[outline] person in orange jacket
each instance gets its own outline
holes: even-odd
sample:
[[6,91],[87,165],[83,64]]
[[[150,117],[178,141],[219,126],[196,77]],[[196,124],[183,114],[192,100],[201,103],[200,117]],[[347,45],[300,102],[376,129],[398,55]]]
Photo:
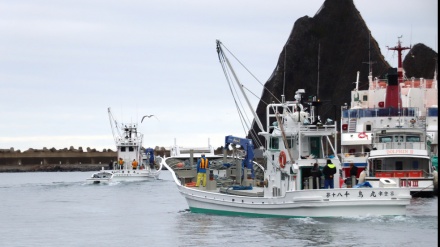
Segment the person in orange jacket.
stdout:
[[138,162],[134,159],[133,158],[132,165],[133,169],[137,169],[138,165]]
[[118,165],[119,163],[119,168],[122,169],[123,169],[124,165],[124,160],[121,158],[119,158]]

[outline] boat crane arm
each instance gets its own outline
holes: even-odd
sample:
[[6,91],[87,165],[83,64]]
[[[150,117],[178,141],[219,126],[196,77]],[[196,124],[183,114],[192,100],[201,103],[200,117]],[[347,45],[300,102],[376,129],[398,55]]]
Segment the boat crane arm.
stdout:
[[221,46],[222,43],[218,40],[217,41],[217,50],[220,62],[222,65],[225,61],[227,66],[230,70],[237,84],[251,111],[254,116],[254,118],[261,131],[265,131],[263,126],[255,110],[253,109],[251,104],[246,94],[243,89],[243,85],[240,82],[226,55],[223,51],[222,47]]
[[244,159],[242,163],[242,168],[247,167],[245,168],[251,169],[252,174],[252,178],[254,178],[253,160],[254,158],[254,146],[251,139],[236,137],[230,135],[225,137],[225,145],[224,149],[228,148],[230,144],[237,144],[244,148],[246,152],[245,158]]
[[[115,143],[117,143],[117,137],[120,136],[121,136],[121,134],[117,125],[117,121],[114,118],[111,112],[111,110],[109,106],[108,108],[108,112],[110,124],[113,136]],[[116,128],[117,135],[115,135],[115,130]],[[114,122],[114,126],[113,124]]]

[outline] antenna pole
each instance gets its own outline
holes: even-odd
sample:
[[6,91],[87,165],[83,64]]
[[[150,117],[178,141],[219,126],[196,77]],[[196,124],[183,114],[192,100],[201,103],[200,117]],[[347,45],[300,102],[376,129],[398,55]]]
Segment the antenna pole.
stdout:
[[372,78],[372,65],[377,62],[375,61],[371,61],[371,32],[369,35],[369,62],[364,62],[362,63],[367,63],[369,66],[369,83],[371,86]]
[[287,68],[286,64],[287,58],[286,60],[287,54],[287,43],[284,48],[285,55],[284,60],[284,72],[283,87],[283,95],[285,95],[285,88],[286,72],[286,66]]
[[318,51],[318,71],[317,86],[317,99],[319,99],[319,79],[320,75],[319,77],[320,65],[320,44],[319,42]]

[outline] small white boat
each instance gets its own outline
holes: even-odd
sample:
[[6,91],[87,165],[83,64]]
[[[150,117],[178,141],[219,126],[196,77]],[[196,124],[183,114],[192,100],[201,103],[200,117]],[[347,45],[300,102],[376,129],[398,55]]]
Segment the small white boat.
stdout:
[[109,107],[108,112],[113,135],[115,140],[117,151],[117,160],[112,163],[108,170],[102,170],[95,173],[87,180],[91,182],[100,181],[106,181],[110,173],[111,175],[108,181],[137,181],[158,179],[162,169],[162,157],[154,155],[154,151],[151,147],[146,149],[142,146],[143,138],[143,134],[138,131],[137,124],[122,124],[119,127],[117,122],[113,117]]
[[[313,101],[308,101],[309,111],[304,107],[302,96],[305,91],[301,89],[296,92],[295,101],[285,101],[268,104],[266,114],[266,125],[265,129],[257,115],[253,110],[254,118],[261,130],[258,134],[264,137],[265,141],[263,147],[264,171],[262,180],[255,179],[252,159],[254,152],[252,140],[226,135],[224,148],[228,149],[232,146],[243,148],[243,156],[236,159],[235,166],[227,167],[223,177],[214,177],[209,173],[206,187],[197,187],[193,186],[195,174],[193,170],[184,172],[164,164],[171,172],[178,189],[185,198],[191,212],[238,216],[269,217],[320,217],[406,215],[406,206],[410,204],[411,195],[409,188],[402,188],[384,178],[377,187],[343,188],[340,173],[342,173],[341,164],[337,155],[337,134],[336,123],[326,124],[309,124],[315,122],[315,105],[319,102]],[[327,164],[327,160],[331,160],[338,172],[334,175],[334,188],[324,189],[320,182],[318,188],[312,189],[314,182],[310,171],[316,162],[321,169]],[[222,65],[229,68],[234,76],[236,75],[222,50],[222,46],[219,41],[217,48]],[[241,87],[241,83],[236,79],[237,84]],[[192,179],[189,184],[188,178]]]
[[111,182],[114,174],[109,171],[104,170],[104,166],[100,172],[93,173],[90,178],[87,179],[87,183],[88,182],[96,184],[103,183],[107,184]]

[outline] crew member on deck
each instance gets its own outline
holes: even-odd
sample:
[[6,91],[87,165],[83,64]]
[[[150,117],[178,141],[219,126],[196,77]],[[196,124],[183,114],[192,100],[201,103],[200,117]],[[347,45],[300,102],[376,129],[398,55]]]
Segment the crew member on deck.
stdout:
[[134,159],[133,158],[132,165],[132,166],[134,170],[137,169],[138,165],[138,162]]
[[318,163],[314,163],[314,165],[311,171],[311,174],[313,178],[313,189],[318,189],[320,188],[320,184],[322,173],[319,167]]
[[323,168],[323,172],[325,179],[324,187],[325,189],[330,188],[334,188],[334,175],[336,172],[336,166],[333,164],[332,163],[330,159],[327,160],[327,165]]
[[121,158],[119,158],[118,165],[119,163],[119,168],[122,169],[123,169],[124,165],[124,160]]
[[352,176],[357,177],[358,170],[357,166],[352,163],[350,163],[350,176],[352,177],[354,177]]
[[197,178],[196,187],[200,186],[200,181],[202,181],[202,186],[205,187],[206,185],[206,170],[207,172],[209,162],[207,158],[206,159],[204,154],[202,154],[200,159],[198,160],[197,165]]
[[[351,186],[355,186],[357,184],[357,180],[356,177],[357,179],[358,170],[357,166],[352,163],[350,163],[350,177],[349,184],[350,182]],[[353,182],[354,180],[355,184],[353,184]]]

